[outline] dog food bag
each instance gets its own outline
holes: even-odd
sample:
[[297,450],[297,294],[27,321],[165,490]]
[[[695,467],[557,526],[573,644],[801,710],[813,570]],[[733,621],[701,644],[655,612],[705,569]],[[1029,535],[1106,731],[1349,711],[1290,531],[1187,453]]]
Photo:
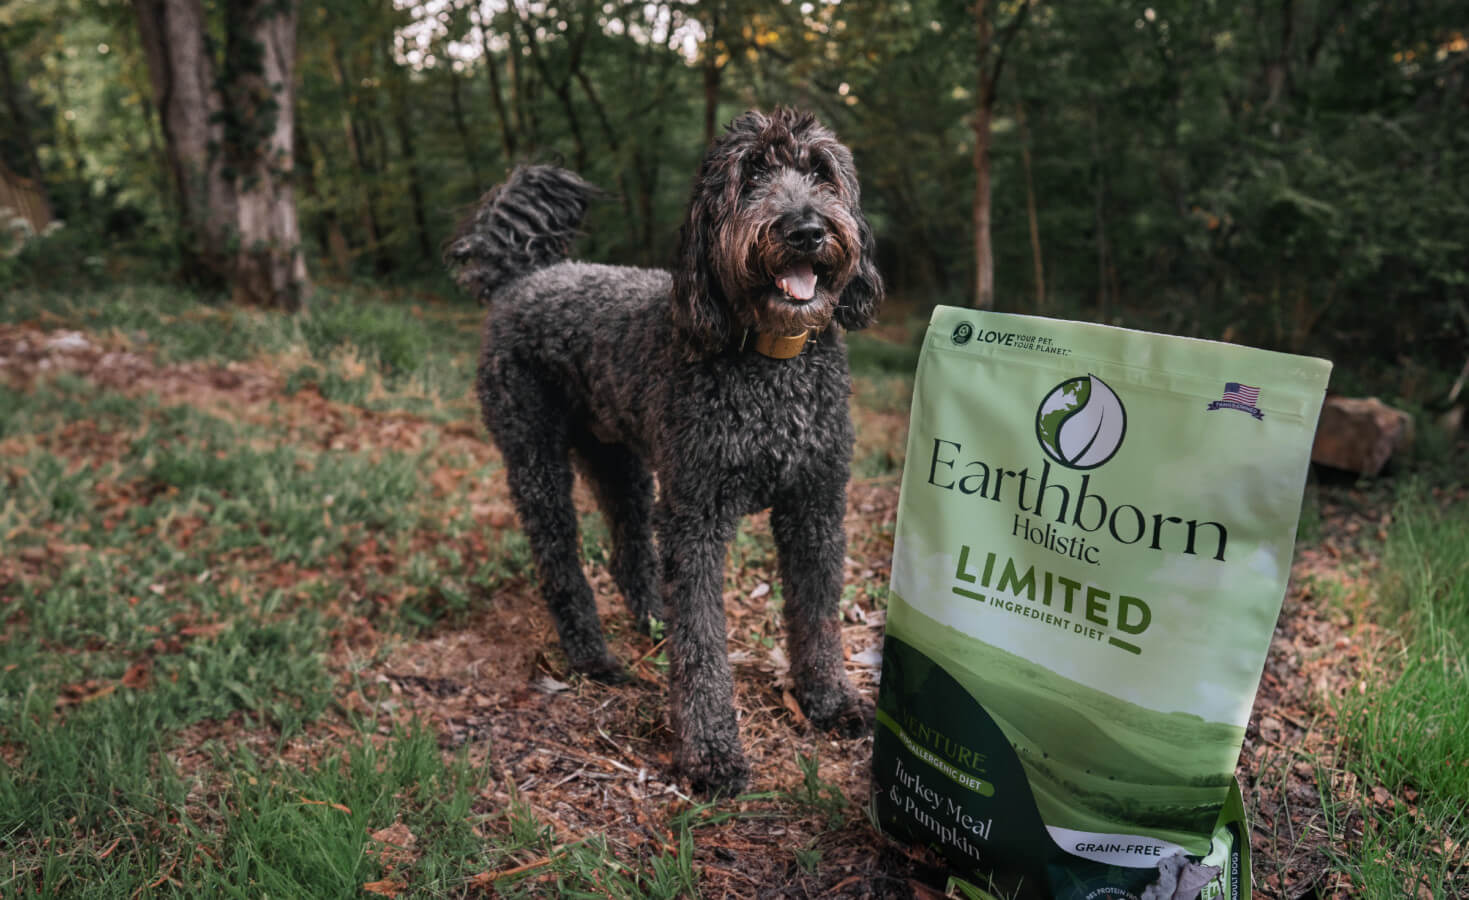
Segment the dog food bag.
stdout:
[[930,319],[915,384],[907,456],[901,489],[874,749],[873,812],[885,833],[938,850],[966,877],[1007,869],[1060,900],[1179,900],[1250,897],[1248,830],[1234,770],[1285,588],[1313,436],[1331,367],[1326,361],[1231,345],[1066,321],[939,307]]

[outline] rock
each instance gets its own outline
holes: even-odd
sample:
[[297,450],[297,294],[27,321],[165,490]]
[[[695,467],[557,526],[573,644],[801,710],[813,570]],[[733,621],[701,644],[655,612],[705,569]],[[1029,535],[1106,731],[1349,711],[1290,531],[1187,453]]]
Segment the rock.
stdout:
[[1311,458],[1313,462],[1369,476],[1376,476],[1394,455],[1411,447],[1414,437],[1414,424],[1411,415],[1384,404],[1376,398],[1354,398],[1328,395],[1323,406],[1317,429]]
[[63,352],[81,352],[91,349],[93,345],[79,332],[72,331],[68,332],[60,332],[49,338],[46,342],[47,349]]

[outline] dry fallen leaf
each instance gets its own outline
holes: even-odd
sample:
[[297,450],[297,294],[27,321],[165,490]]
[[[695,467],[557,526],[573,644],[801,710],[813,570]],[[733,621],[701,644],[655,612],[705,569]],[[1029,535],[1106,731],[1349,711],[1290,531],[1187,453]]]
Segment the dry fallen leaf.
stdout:
[[387,879],[366,883],[361,887],[365,892],[388,897],[395,897],[406,887],[406,883]]
[[308,799],[303,796],[300,798],[300,802],[306,805],[311,805],[328,806],[346,814],[351,815],[352,813],[351,809],[342,804],[338,803]]
[[228,627],[228,622],[216,622],[206,624],[190,625],[180,629],[179,634],[192,637],[215,637]]
[[797,722],[804,722],[805,718],[804,714],[801,710],[797,701],[791,692],[787,690],[782,692],[782,704],[793,716]]
[[110,694],[116,690],[117,684],[112,682],[103,682],[96,680],[88,680],[80,683],[66,686],[61,691],[56,701],[56,707],[62,707],[78,705],[102,698]]
[[374,841],[402,848],[411,848],[416,842],[416,836],[410,831],[406,825],[400,821],[369,835]]
[[133,689],[145,689],[151,681],[151,660],[143,659],[129,666],[122,677],[121,684],[125,687]]

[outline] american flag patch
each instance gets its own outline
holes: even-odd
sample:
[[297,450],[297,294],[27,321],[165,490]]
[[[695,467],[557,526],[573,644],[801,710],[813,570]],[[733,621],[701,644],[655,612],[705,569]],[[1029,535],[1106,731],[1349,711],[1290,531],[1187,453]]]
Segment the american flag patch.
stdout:
[[1235,382],[1230,382],[1225,384],[1222,400],[1236,402],[1253,407],[1259,399],[1259,388],[1250,386]]
[[1248,413],[1258,420],[1263,420],[1263,412],[1256,406],[1259,396],[1259,388],[1236,382],[1226,382],[1221,399],[1208,404],[1207,410],[1232,409]]

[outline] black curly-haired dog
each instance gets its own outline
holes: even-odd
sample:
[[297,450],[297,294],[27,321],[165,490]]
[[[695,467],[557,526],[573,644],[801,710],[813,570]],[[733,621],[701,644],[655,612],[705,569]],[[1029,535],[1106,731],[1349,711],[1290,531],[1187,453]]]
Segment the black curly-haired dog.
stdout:
[[848,408],[850,380],[842,331],[870,325],[883,294],[851,152],[809,114],[783,109],[744,114],[709,148],[694,186],[674,273],[563,261],[594,189],[570,172],[547,166],[522,167],[486,195],[450,244],[445,257],[462,286],[489,304],[477,388],[486,424],[504,457],[509,487],[537,564],[542,592],[572,667],[594,678],[617,681],[625,671],[606,646],[592,594],[580,568],[576,514],[571,500],[574,458],[594,489],[612,530],[612,574],[641,627],[668,616],[672,723],[678,742],[676,764],[701,792],[738,791],[750,773],[739,743],[722,596],[722,566],[739,517],[767,508],[779,555],[794,695],[813,724],[855,735],[870,715],[844,672],[838,613],[845,545],[843,521],[853,435]]

